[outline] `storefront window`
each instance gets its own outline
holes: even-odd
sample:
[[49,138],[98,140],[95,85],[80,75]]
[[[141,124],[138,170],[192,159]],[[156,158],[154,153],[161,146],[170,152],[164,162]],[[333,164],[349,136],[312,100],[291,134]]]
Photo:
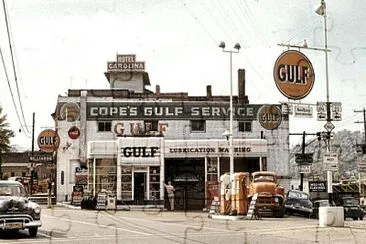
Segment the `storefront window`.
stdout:
[[217,159],[216,157],[214,158],[207,158],[207,181],[216,181],[218,180],[217,173]]
[[[100,192],[102,189],[105,190],[110,191],[115,194],[116,192],[117,170],[116,163],[117,165],[116,159],[97,159],[96,162],[96,170],[95,174],[96,178],[95,180],[96,184],[96,193]],[[89,175],[89,189],[93,189],[93,172],[91,171]],[[93,162],[92,159],[89,163],[89,168],[93,170]]]
[[149,171],[150,177],[150,200],[159,200],[160,198],[160,167],[150,167]]
[[132,200],[132,168],[130,167],[122,167],[121,190],[122,191],[121,195],[123,200]]

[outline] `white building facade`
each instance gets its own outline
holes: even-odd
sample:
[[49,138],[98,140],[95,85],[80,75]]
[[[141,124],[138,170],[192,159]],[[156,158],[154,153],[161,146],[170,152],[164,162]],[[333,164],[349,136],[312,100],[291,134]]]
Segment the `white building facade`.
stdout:
[[[212,96],[211,86],[207,86],[206,96],[190,96],[186,93],[160,93],[160,87],[156,86],[155,93],[145,88],[150,85],[148,73],[144,71],[144,62],[136,62],[136,55],[117,55],[117,62],[108,62],[108,69],[105,74],[110,84],[110,89],[100,90],[69,90],[67,96],[59,96],[54,116],[60,144],[57,154],[57,201],[70,200],[74,185],[81,185],[95,194],[103,189],[112,191],[120,202],[127,204],[147,205],[153,203],[165,204],[165,195],[164,184],[171,180],[176,189],[176,201],[177,209],[202,209],[206,204],[221,175],[229,171],[229,142],[222,133],[229,129],[229,96]],[[281,104],[249,104],[248,98],[245,94],[245,70],[238,70],[238,95],[233,96],[233,124],[234,172],[251,172],[259,170],[275,171],[282,179],[281,183],[286,185],[289,180],[289,123],[287,114],[283,114]]]

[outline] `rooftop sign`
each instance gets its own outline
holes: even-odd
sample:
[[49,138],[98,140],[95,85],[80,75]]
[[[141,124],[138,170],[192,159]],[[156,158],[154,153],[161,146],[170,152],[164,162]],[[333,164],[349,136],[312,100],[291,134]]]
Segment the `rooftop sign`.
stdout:
[[121,55],[117,54],[116,62],[107,62],[107,70],[110,71],[120,71],[124,72],[133,71],[144,71],[145,69],[145,62],[136,61],[136,55]]

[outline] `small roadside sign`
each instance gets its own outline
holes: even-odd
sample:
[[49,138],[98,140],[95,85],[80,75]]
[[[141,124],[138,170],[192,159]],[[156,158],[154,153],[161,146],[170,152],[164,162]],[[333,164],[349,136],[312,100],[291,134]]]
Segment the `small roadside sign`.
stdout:
[[325,163],[324,161],[323,166],[324,171],[338,171],[338,163]]
[[310,181],[309,184],[309,192],[327,192],[327,186],[326,181]]
[[299,163],[298,168],[299,173],[310,173],[311,171],[311,165],[309,164],[300,164]]
[[338,171],[338,154],[336,153],[325,153],[323,157],[323,167],[325,171]]
[[362,161],[358,163],[358,168],[359,172],[364,173],[366,173],[366,161]]
[[295,162],[299,164],[309,164],[313,163],[313,153],[305,153],[303,154],[295,154]]
[[313,116],[313,108],[309,106],[299,105],[295,105],[294,108],[294,116],[297,117],[308,118],[312,118]]

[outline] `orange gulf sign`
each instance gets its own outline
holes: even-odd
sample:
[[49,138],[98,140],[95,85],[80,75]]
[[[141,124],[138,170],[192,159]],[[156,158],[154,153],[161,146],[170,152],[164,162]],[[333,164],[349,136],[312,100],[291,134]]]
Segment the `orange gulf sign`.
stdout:
[[60,142],[60,138],[57,132],[53,130],[49,129],[48,129],[41,132],[38,137],[37,142],[40,150],[44,152],[53,152],[57,150],[59,146]]
[[310,92],[313,87],[315,78],[314,70],[312,65],[308,58],[302,53],[298,51],[293,50],[289,50],[282,53],[277,59],[275,63],[273,74],[276,85],[282,94],[288,98],[296,100],[301,99],[307,96]]

